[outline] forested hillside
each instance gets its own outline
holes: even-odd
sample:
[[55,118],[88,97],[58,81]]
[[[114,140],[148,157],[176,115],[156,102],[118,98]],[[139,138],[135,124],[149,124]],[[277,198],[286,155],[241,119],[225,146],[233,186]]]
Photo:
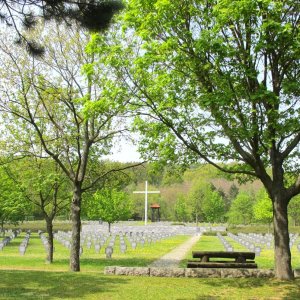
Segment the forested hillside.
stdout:
[[[160,194],[153,194],[148,197],[149,204],[154,203],[159,203],[161,207],[161,216],[163,220],[186,222],[228,222],[233,224],[268,223],[272,222],[272,207],[267,195],[262,185],[258,180],[245,182],[230,178],[209,165],[198,165],[190,167],[184,171],[177,167],[170,167],[157,170],[153,164],[138,167],[130,172],[131,179],[130,184],[126,186],[126,191],[129,193],[133,203],[133,218],[142,220],[144,216],[144,195],[138,194],[133,194],[133,191],[143,191],[145,188],[145,182],[147,179],[149,184],[148,189],[160,191]],[[290,204],[290,215],[294,225],[299,218],[300,214],[299,204],[300,202],[300,197],[295,197]]]
[[[87,220],[97,220],[105,218],[102,212],[98,211],[99,205],[99,197],[95,193],[103,188],[107,191],[112,191],[109,196],[107,192],[104,198],[112,197],[106,201],[119,201],[117,206],[129,212],[124,215],[118,207],[113,211],[104,213],[119,216],[124,219],[144,220],[144,212],[145,198],[144,194],[134,194],[133,191],[145,191],[145,181],[148,181],[148,191],[157,191],[161,193],[148,195],[148,218],[151,219],[151,212],[150,205],[157,202],[160,206],[161,220],[179,222],[208,222],[213,223],[226,222],[230,224],[239,224],[262,223],[268,224],[272,222],[272,211],[271,202],[261,183],[257,180],[245,183],[228,177],[211,166],[205,164],[192,166],[184,170],[177,166],[158,167],[154,164],[149,163],[126,169],[131,163],[123,163],[93,160],[91,173],[100,174],[106,174],[107,170],[116,169],[124,169],[124,171],[110,174],[96,184],[94,188],[84,193],[83,198],[82,217]],[[69,204],[71,200],[71,187],[65,181],[63,174],[57,174],[52,169],[55,165],[45,162],[35,165],[27,157],[20,161],[16,161],[4,166],[0,170],[0,175],[2,179],[2,195],[0,220],[2,224],[13,223],[26,219],[30,220],[45,219],[45,213],[49,215],[53,214],[53,218],[69,219]],[[289,213],[292,224],[298,225],[300,216],[300,196],[293,198],[289,206]],[[123,204],[119,198],[115,200],[116,190],[125,193]],[[31,170],[25,167],[31,164]],[[54,201],[53,195],[57,195]],[[11,205],[12,201],[16,205]],[[119,221],[118,217],[114,221]]]

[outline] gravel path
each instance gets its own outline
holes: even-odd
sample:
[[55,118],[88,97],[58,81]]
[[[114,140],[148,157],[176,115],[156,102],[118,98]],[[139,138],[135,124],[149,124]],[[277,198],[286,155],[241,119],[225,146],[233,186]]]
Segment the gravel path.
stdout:
[[149,267],[156,267],[171,268],[177,268],[181,260],[183,260],[188,252],[192,247],[195,243],[197,243],[201,236],[200,233],[199,235],[195,235],[193,236],[187,241],[160,258],[152,263]]

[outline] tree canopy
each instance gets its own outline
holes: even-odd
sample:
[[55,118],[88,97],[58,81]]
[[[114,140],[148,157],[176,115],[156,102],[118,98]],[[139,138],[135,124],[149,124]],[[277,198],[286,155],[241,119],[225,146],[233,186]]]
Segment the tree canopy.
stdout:
[[253,207],[254,217],[257,221],[259,221],[263,223],[269,224],[272,222],[273,214],[272,208],[272,204],[268,195],[265,189],[261,189],[258,193],[256,197],[256,202]]
[[109,224],[109,233],[111,224],[117,221],[126,220],[132,215],[132,204],[127,194],[121,191],[119,191],[114,188],[110,187],[97,191],[90,200],[87,206],[87,214],[89,218],[94,219],[101,219]]
[[[291,198],[300,193],[299,163],[297,159],[299,155],[300,128],[299,121],[300,113],[299,90],[299,3],[292,0],[283,1],[279,0],[207,1],[174,1],[130,0],[122,21],[123,31],[119,33],[113,32],[106,38],[95,36],[89,50],[97,55],[115,71],[111,77],[116,82],[121,83],[117,87],[119,96],[131,99],[130,103],[139,113],[134,126],[144,135],[139,148],[149,160],[159,158],[169,163],[173,161],[192,163],[196,161],[203,160],[219,169],[231,174],[237,174],[245,179],[258,178],[264,185],[273,204],[274,220],[276,275],[283,280],[293,278],[289,245],[287,206]],[[286,178],[287,173],[293,174],[294,180],[287,183]],[[237,162],[231,165],[221,163],[229,160]]]
[[[2,140],[11,156],[34,155],[37,149],[41,149],[39,156],[51,158],[66,176],[71,186],[72,192],[71,210],[72,228],[72,240],[70,256],[70,270],[79,271],[80,267],[79,253],[80,247],[80,218],[82,197],[83,193],[104,182],[108,174],[129,168],[134,165],[118,166],[110,165],[111,169],[101,168],[101,162],[106,155],[110,153],[113,144],[127,131],[125,119],[126,113],[126,102],[117,102],[103,91],[101,78],[105,80],[107,73],[101,70],[94,76],[89,75],[83,76],[81,70],[84,64],[93,62],[93,56],[88,56],[83,50],[90,36],[75,28],[70,28],[59,26],[53,27],[43,36],[47,49],[47,55],[42,60],[31,56],[23,49],[15,46],[7,41],[0,45],[1,53],[3,58],[0,63],[4,67],[0,71],[0,77],[5,78],[0,84],[0,110],[3,114],[7,132],[1,136]],[[94,107],[94,112],[86,111],[84,105]],[[97,168],[93,167],[96,161]]]
[[253,218],[253,213],[254,197],[248,193],[244,192],[239,192],[236,197],[232,201],[231,206],[227,215],[228,217],[228,222],[232,224],[250,224]]
[[23,192],[21,188],[15,184],[14,180],[10,177],[6,169],[2,166],[0,169],[0,221],[1,229],[3,229],[3,225],[9,223],[16,224],[20,221],[23,221],[28,214],[30,210],[30,205],[25,201],[25,197]]

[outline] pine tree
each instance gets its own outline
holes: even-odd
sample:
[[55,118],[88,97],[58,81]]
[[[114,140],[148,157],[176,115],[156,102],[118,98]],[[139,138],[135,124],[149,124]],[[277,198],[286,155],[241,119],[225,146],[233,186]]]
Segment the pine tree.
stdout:
[[73,22],[90,31],[99,32],[108,28],[114,14],[122,9],[123,5],[121,1],[109,0],[105,1],[101,0],[77,0],[73,1],[67,0],[1,0],[0,15],[0,20],[15,32],[17,36],[16,43],[24,44],[29,52],[33,55],[40,56],[44,54],[44,47],[34,40],[29,40],[23,33],[24,31],[34,28],[40,18],[46,22],[53,20],[60,22],[64,22],[71,26]]

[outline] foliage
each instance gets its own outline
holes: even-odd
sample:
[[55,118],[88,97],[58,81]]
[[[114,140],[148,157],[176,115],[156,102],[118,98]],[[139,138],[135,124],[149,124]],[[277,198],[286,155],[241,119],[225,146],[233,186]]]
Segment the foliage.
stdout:
[[239,192],[236,197],[232,202],[230,209],[227,215],[228,217],[228,223],[233,224],[250,224],[253,219],[253,209],[254,201],[253,196],[248,193],[244,192]]
[[186,199],[184,195],[179,195],[176,201],[175,206],[175,217],[177,221],[182,222],[186,222],[190,220],[188,205],[187,207]]
[[228,195],[228,197],[231,201],[235,199],[237,196],[239,192],[239,190],[237,186],[233,183],[230,188]]
[[[144,156],[150,159],[160,158],[166,164],[176,161],[184,165],[198,162],[203,160],[223,171],[237,176],[244,181],[255,178],[261,180],[274,204],[275,247],[277,260],[276,271],[277,277],[283,279],[293,278],[289,245],[287,206],[291,198],[300,193],[299,166],[300,114],[299,97],[300,93],[298,81],[299,69],[299,4],[292,0],[282,1],[278,0],[212,1],[173,1],[131,0],[122,20],[123,32],[111,34],[106,38],[94,38],[89,50],[99,55],[108,54],[101,60],[114,69],[114,82],[120,83],[116,88],[124,98],[131,99],[130,103],[138,112],[133,127],[142,133],[140,148]],[[289,172],[295,174],[295,180],[286,185],[286,179]],[[229,160],[234,161],[233,165],[222,165]]]
[[198,180],[200,181],[194,182],[194,183],[191,188],[188,195],[188,199],[189,205],[191,209],[192,215],[197,224],[198,221],[203,221],[205,218],[202,205],[203,205],[204,199],[206,195],[207,189],[209,188],[209,184],[207,182]]
[[295,197],[291,199],[291,200],[288,207],[288,212],[289,214],[292,218],[294,222],[294,225],[299,225],[300,215],[300,197],[299,195]]
[[7,173],[4,167],[1,167],[0,170],[0,218],[1,229],[6,224],[17,224],[21,221],[25,220],[26,217],[30,211],[30,206],[25,200],[24,194],[23,194],[21,189],[17,186],[16,186],[14,181],[10,177]]
[[258,193],[256,197],[256,202],[253,207],[254,217],[257,221],[268,224],[272,223],[273,215],[272,203],[265,189],[261,189]]
[[189,192],[188,197],[188,202],[193,216],[197,223],[199,221],[213,222],[217,222],[224,221],[225,204],[224,200],[220,194],[207,180],[211,178],[204,177],[201,179],[195,180]]
[[214,190],[209,189],[205,195],[205,197],[202,204],[202,210],[205,217],[205,221],[212,222],[220,222],[224,221],[224,217],[225,207],[224,202],[222,198],[217,191],[212,191]]
[[96,219],[100,219],[111,224],[117,221],[126,220],[131,216],[132,212],[132,203],[130,202],[127,194],[121,191],[119,191],[113,188],[105,188],[98,191],[94,194],[92,199],[90,199],[90,203],[88,203],[87,216],[91,219],[95,220]]
[[[103,90],[102,85],[106,82],[107,70],[102,70],[93,75],[89,74],[83,75],[81,69],[85,63],[93,63],[93,56],[86,55],[84,48],[90,36],[74,27],[52,26],[42,37],[48,49],[43,60],[39,60],[31,56],[22,49],[14,46],[11,40],[7,37],[3,37],[4,41],[0,45],[2,57],[0,75],[5,80],[1,81],[0,98],[0,109],[5,112],[5,127],[8,133],[1,136],[7,152],[12,156],[20,156],[20,148],[22,155],[29,155],[36,154],[35,149],[41,149],[38,155],[51,158],[56,163],[67,178],[72,188],[72,200],[70,204],[70,215],[73,222],[70,258],[70,268],[74,271],[80,271],[80,219],[82,194],[96,186],[103,185],[108,176],[117,171],[128,169],[131,165],[120,168],[112,164],[109,170],[105,168],[94,168],[96,161],[98,167],[105,156],[109,154],[113,145],[126,130],[127,123],[123,121],[126,114],[126,106],[127,100],[117,101]],[[36,32],[30,32],[31,36],[41,35],[38,27]],[[85,107],[94,107],[94,112],[86,111]]]
[[66,177],[62,172],[58,165],[52,160],[48,159],[43,159],[36,157],[27,157],[23,159],[11,162],[9,166],[6,169],[12,181],[14,181],[15,187],[22,191],[24,200],[31,204],[33,204],[42,216],[52,220],[60,213],[65,213],[67,206],[68,208],[71,197],[71,192],[70,185]]

